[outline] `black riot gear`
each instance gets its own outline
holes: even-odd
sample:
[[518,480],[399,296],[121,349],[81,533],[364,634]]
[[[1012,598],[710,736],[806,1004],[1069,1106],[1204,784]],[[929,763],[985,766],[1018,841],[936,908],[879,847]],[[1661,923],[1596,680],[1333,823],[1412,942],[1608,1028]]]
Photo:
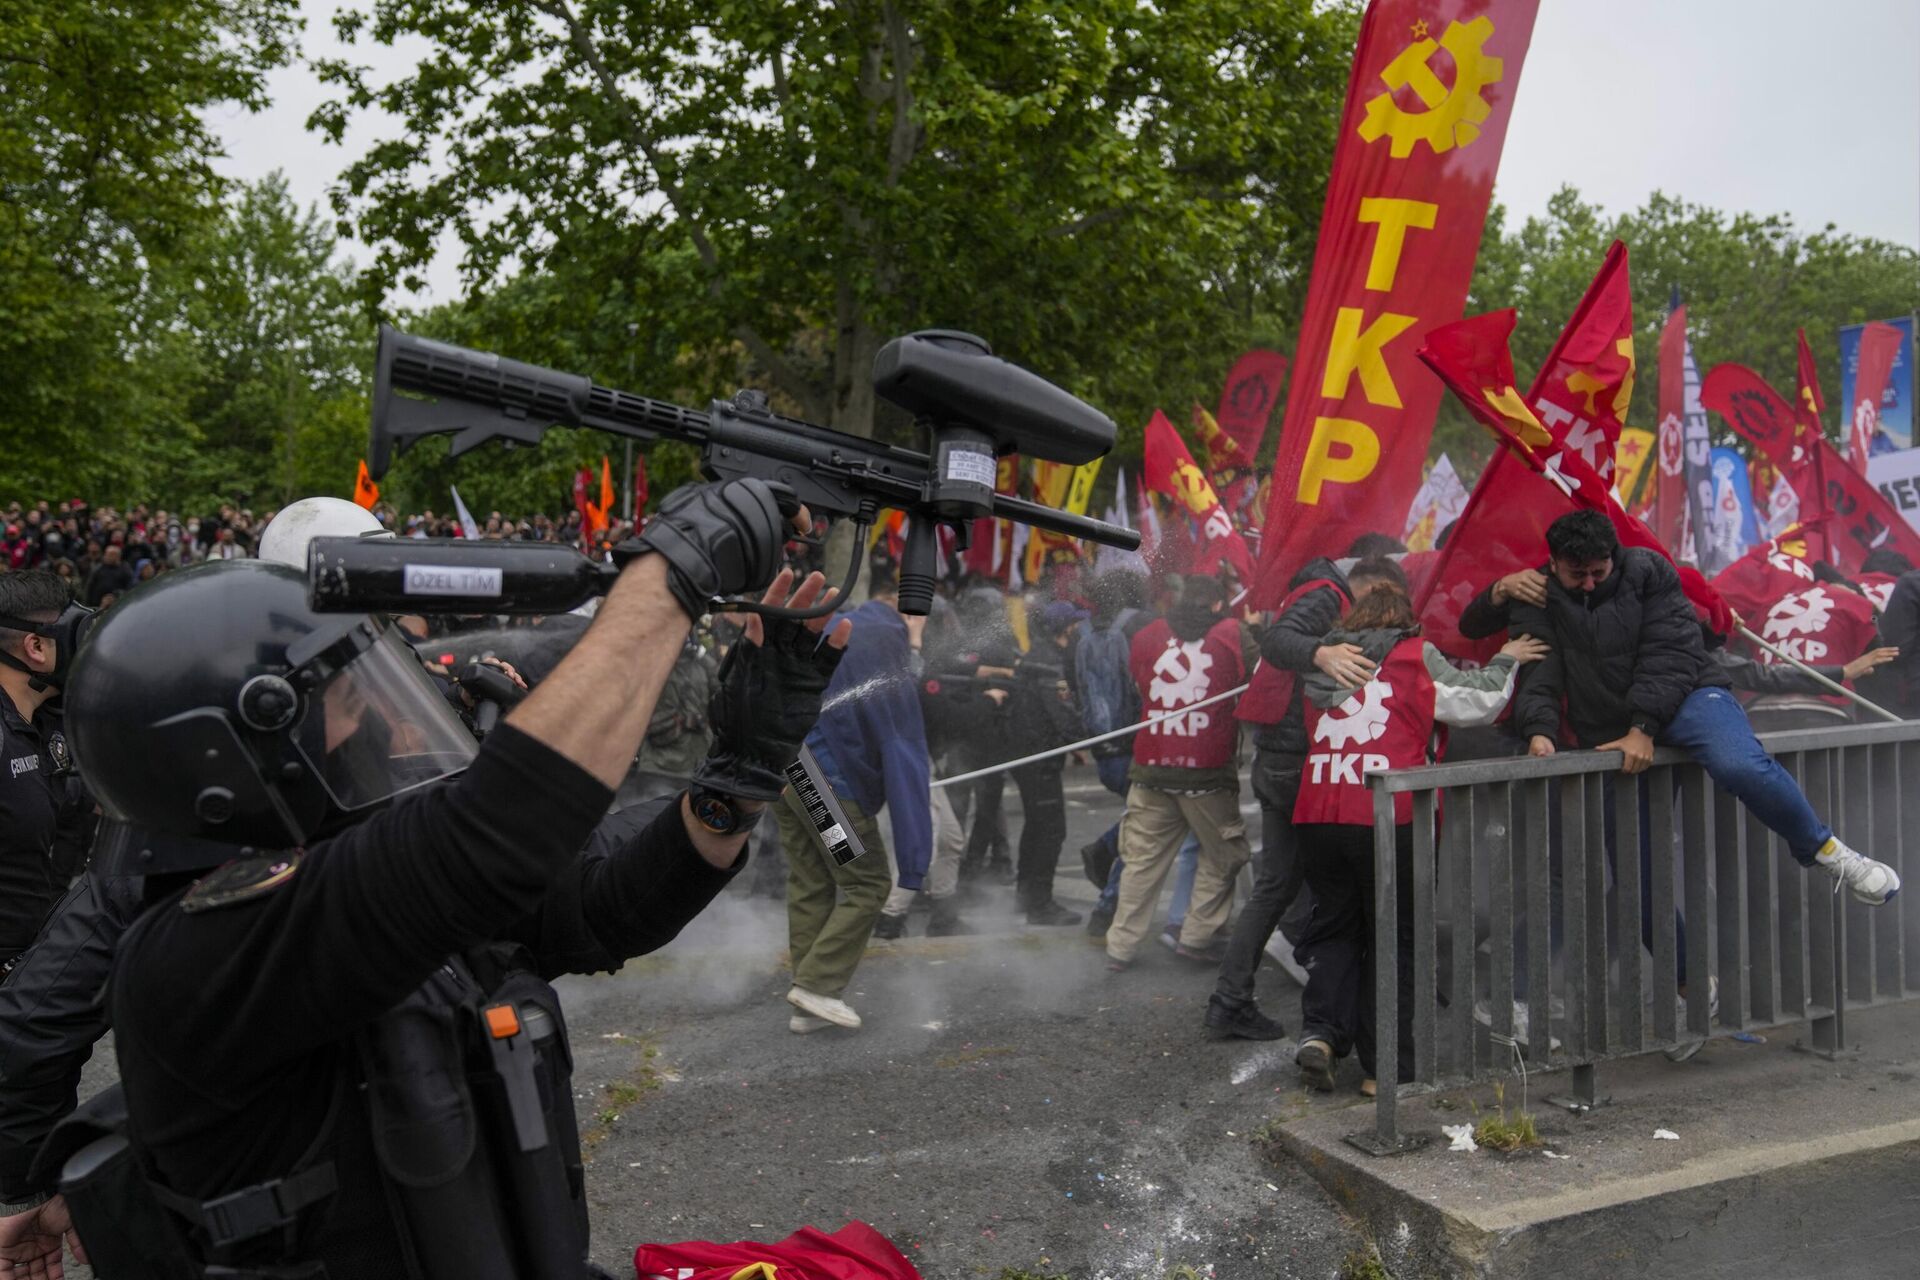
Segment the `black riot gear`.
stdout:
[[96,610],[75,602],[69,602],[55,619],[49,622],[40,622],[0,613],[0,628],[20,631],[52,639],[55,645],[56,665],[50,673],[36,671],[11,654],[0,650],[0,662],[28,675],[33,689],[63,688],[75,658],[92,622],[98,617]]
[[341,820],[427,782],[460,772],[472,758],[475,745],[409,650],[380,618],[318,615],[307,606],[305,579],[291,568],[258,561],[209,562],[153,581],[127,596],[92,630],[67,687],[67,732],[83,775],[110,824],[103,843],[127,872],[149,874],[213,867],[235,856],[235,846],[282,849],[303,845]]

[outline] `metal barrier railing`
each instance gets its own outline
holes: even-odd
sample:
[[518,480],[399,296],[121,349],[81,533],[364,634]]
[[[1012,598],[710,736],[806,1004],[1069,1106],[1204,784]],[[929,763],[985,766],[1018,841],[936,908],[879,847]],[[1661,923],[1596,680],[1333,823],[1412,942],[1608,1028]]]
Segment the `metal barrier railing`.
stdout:
[[[1920,995],[1920,886],[1877,908],[1857,902],[1822,871],[1801,869],[1777,838],[1683,753],[1663,748],[1638,781],[1619,774],[1620,753],[1592,751],[1438,764],[1374,776],[1377,1095],[1374,1131],[1351,1140],[1376,1153],[1406,1148],[1398,1126],[1399,989],[1396,969],[1403,895],[1411,909],[1413,1082],[1418,1085],[1468,1081],[1515,1064],[1571,1066],[1569,1106],[1595,1104],[1595,1062],[1673,1047],[1710,1036],[1710,973],[1719,980],[1718,1029],[1728,1031],[1806,1020],[1813,1050],[1833,1055],[1844,1049],[1847,1011]],[[1761,738],[1842,840],[1910,877],[1920,870],[1903,794],[1910,771],[1920,767],[1920,721],[1774,733]],[[1404,865],[1397,856],[1393,798],[1412,797],[1412,854]],[[1516,976],[1524,976],[1531,1021],[1526,1043],[1511,1050]],[[1474,1005],[1484,990],[1493,1034],[1476,1025]],[[1650,912],[1650,948],[1642,949],[1642,910]],[[1477,958],[1485,950],[1487,978],[1481,983]],[[1689,981],[1679,994],[1681,960]]]

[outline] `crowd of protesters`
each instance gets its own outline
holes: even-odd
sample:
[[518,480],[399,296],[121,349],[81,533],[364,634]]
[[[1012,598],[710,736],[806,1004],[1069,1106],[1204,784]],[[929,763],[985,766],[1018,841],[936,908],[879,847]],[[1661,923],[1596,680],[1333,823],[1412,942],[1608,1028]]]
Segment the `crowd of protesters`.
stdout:
[[[965,913],[1010,887],[1013,910],[1031,927],[1084,926],[1116,977],[1136,965],[1150,939],[1217,977],[1202,1023],[1208,1036],[1280,1039],[1286,1026],[1255,1002],[1256,973],[1270,954],[1303,986],[1298,1061],[1308,1084],[1331,1089],[1336,1060],[1352,1053],[1373,1082],[1373,860],[1368,774],[1437,759],[1442,726],[1491,726],[1482,753],[1543,754],[1574,745],[1623,751],[1627,774],[1643,769],[1656,742],[1687,748],[1809,867],[1821,866],[1869,903],[1898,891],[1894,871],[1844,846],[1754,740],[1746,713],[1827,694],[1795,670],[1731,655],[1729,620],[1697,612],[1669,561],[1619,545],[1603,516],[1567,516],[1547,534],[1543,566],[1492,582],[1459,620],[1462,635],[1506,641],[1483,665],[1458,665],[1421,637],[1403,547],[1377,534],[1301,570],[1277,611],[1257,617],[1236,609],[1229,577],[1078,568],[1021,591],[989,578],[946,577],[930,618],[902,616],[884,551],[875,561],[847,651],[808,746],[871,858],[836,860],[804,805],[791,799],[758,834],[754,889],[786,899],[793,969],[790,1026],[796,1034],[861,1024],[843,995],[867,946],[902,936],[922,905],[933,937],[976,932]],[[202,561],[251,555],[273,514],[229,506],[191,517],[137,504],[124,512],[78,501],[7,507],[3,567],[56,573],[79,603],[104,608],[143,580]],[[622,803],[677,790],[706,748],[705,711],[719,657],[738,632],[723,618],[690,641],[664,694]],[[1872,598],[1879,635],[1819,667],[1834,680],[1865,681],[1884,702],[1912,709],[1900,656],[1920,651],[1920,573],[1883,559]],[[1067,826],[1061,748],[1147,720],[1145,730],[1097,742],[1077,755],[1125,805],[1123,820],[1078,851],[1099,898],[1085,918],[1054,897]],[[375,507],[372,514],[393,536],[555,541],[598,552],[629,532],[619,521],[588,534],[581,515],[459,518]],[[1262,821],[1250,840],[1239,794],[1248,776]],[[450,633],[509,622],[435,623],[436,649]],[[533,646],[520,662],[530,679],[550,664]],[[1008,830],[1007,781],[1020,795],[1020,825]],[[580,629],[554,626],[543,641],[563,647]],[[983,777],[948,788],[933,780],[983,769]],[[1817,577],[1840,590],[1857,588],[1823,566]],[[1520,1005],[1512,1024],[1524,1040],[1527,1010]],[[1403,812],[1400,858],[1412,848]]]

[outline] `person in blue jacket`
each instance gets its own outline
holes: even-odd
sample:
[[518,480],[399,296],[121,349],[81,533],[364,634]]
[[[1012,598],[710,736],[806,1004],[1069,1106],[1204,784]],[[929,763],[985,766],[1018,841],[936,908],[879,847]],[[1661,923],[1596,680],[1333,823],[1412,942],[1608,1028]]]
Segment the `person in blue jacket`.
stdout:
[[920,889],[932,856],[930,762],[907,626],[897,608],[897,586],[890,569],[875,565],[869,587],[871,599],[851,611],[852,637],[823,699],[823,713],[806,741],[867,853],[844,865],[835,864],[790,787],[776,813],[788,864],[787,907],[793,983],[785,998],[796,1009],[788,1024],[793,1032],[806,1033],[832,1026],[859,1028],[861,1016],[842,999],[891,890],[887,847],[874,817],[883,806],[888,810],[899,883],[908,889]]

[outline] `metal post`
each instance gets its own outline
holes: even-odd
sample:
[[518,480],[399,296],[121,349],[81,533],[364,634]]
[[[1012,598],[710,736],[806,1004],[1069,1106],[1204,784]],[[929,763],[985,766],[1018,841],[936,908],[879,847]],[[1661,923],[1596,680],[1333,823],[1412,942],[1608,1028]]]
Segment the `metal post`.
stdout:
[[1398,1131],[1397,1114],[1399,1030],[1398,989],[1397,849],[1394,798],[1376,778],[1373,783],[1375,890],[1375,934],[1376,1110],[1374,1131],[1348,1135],[1346,1142],[1373,1155],[1397,1154],[1424,1146],[1429,1139],[1423,1136],[1403,1137]]

